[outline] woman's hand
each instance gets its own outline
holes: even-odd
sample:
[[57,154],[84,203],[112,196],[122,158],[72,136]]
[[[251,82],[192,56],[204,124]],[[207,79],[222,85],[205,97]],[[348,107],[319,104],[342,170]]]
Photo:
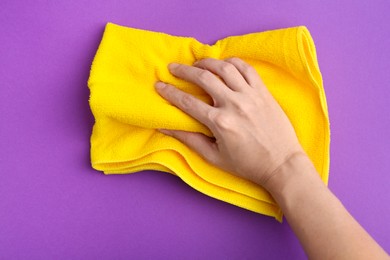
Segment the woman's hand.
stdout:
[[388,255],[351,216],[339,201],[322,182],[309,158],[304,152],[286,115],[267,89],[256,72],[251,66],[236,58],[223,61],[212,59],[204,59],[191,66],[173,64],[169,66],[171,73],[178,77],[196,84],[203,88],[213,99],[213,106],[208,105],[192,96],[172,86],[161,83],[156,84],[159,93],[170,102],[208,127],[214,135],[215,140],[199,133],[191,133],[182,131],[166,130],[161,131],[180,140],[213,164],[232,173],[260,184],[269,191],[279,205],[310,259],[388,259]]
[[254,68],[238,58],[232,58],[225,60],[218,60],[209,58],[198,61],[191,66],[179,64],[169,64],[169,70],[175,76],[198,85],[208,93],[213,99],[213,105],[208,105],[193,96],[178,89],[173,86],[160,82],[156,83],[156,88],[159,94],[171,103],[208,127],[215,138],[211,138],[199,133],[163,129],[159,131],[179,140],[201,155],[204,159],[220,168],[255,182],[267,188],[267,182],[280,166],[295,154],[304,152],[298,141],[292,126],[282,109],[269,92]]

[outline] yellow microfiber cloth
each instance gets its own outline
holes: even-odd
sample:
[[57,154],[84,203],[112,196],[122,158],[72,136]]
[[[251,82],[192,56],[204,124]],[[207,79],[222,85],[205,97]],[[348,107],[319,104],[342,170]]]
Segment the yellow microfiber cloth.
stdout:
[[197,190],[212,197],[252,211],[271,216],[281,221],[283,213],[268,192],[258,185],[233,175],[211,165],[194,152],[175,139],[162,134],[155,129],[161,128],[200,132],[210,136],[210,130],[166,101],[155,90],[154,85],[156,81],[162,81],[173,85],[211,104],[211,98],[199,87],[172,76],[167,69],[168,63],[175,62],[191,65],[197,60],[209,57],[219,59],[238,57],[250,64],[255,68],[274,97],[285,111],[293,126],[301,144],[311,159],[325,184],[328,180],[330,133],[326,100],[314,44],[309,32],[304,26],[229,37],[218,41],[212,46],[201,43],[193,38],[172,36],[167,34],[130,28],[108,23],[96,55],[92,64],[88,85],[90,89],[90,106],[95,118],[95,122],[91,138],[91,157],[92,167],[107,174],[118,174],[131,173],[149,169],[172,173]]

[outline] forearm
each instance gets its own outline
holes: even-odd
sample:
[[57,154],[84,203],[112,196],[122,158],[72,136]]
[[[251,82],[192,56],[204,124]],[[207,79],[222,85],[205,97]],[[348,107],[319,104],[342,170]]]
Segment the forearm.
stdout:
[[316,259],[388,259],[387,255],[380,247],[352,217],[339,201],[323,183],[319,177],[314,167],[307,156],[303,154],[297,154],[280,167],[277,172],[267,183],[267,188],[273,196],[282,209],[288,222],[299,239],[303,247],[309,258]]

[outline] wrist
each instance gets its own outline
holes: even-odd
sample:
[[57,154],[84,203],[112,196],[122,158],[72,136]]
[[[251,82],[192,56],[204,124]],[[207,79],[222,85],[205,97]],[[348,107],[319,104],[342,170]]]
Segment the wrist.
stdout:
[[296,152],[286,159],[286,161],[279,166],[272,174],[268,180],[263,184],[264,188],[268,190],[275,199],[277,200],[285,196],[289,186],[299,182],[304,181],[311,176],[315,176],[319,181],[320,179],[315,168],[310,159],[305,152],[301,151]]

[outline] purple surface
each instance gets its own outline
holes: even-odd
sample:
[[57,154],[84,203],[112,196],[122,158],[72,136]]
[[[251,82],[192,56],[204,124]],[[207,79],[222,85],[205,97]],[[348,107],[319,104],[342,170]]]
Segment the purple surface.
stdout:
[[122,176],[106,176],[90,168],[89,157],[89,141],[93,120],[88,104],[89,91],[87,85],[90,65],[101,38],[105,23],[109,21],[128,26],[186,36],[193,36],[208,44],[227,36],[306,24],[316,43],[328,101],[332,131],[330,187],[357,219],[386,250],[390,252],[390,192],[390,150],[389,146],[390,120],[390,82],[389,78],[390,58],[390,1],[321,1],[284,1],[210,1],[206,0],[190,1],[112,1],[2,1],[0,6],[0,259],[126,259],[131,258],[212,259],[305,258],[304,253],[287,223],[280,224],[271,218],[253,213],[210,198],[193,190],[177,178],[168,174],[150,171]]

